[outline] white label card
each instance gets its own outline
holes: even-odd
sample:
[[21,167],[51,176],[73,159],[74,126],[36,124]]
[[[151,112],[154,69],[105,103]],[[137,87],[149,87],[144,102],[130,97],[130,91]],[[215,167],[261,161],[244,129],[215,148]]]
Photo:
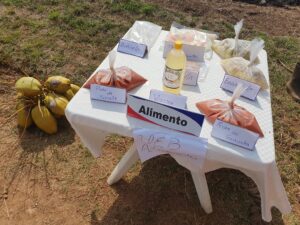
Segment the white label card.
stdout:
[[170,132],[168,133],[150,129],[143,128],[141,129],[135,129],[133,132],[134,142],[139,154],[141,161],[143,162],[149,159],[162,154],[170,154],[174,158],[181,164],[189,169],[196,170],[201,169],[205,159],[207,148],[207,139],[189,136]]
[[[205,48],[204,46],[198,46],[186,44],[183,44],[183,48],[182,48],[186,55],[187,60],[191,61],[200,62],[204,62],[204,58]],[[165,40],[164,45],[163,57],[166,58],[167,55],[174,45],[174,43],[170,41],[166,41]]]
[[260,86],[258,85],[236,77],[226,74],[225,73],[224,78],[220,88],[222,88],[228,91],[233,92],[239,83],[243,83],[242,84],[247,86],[247,89],[243,92],[241,96],[245,97],[251,100],[255,100],[260,89]]
[[144,44],[136,43],[136,42],[123,39],[121,39],[118,46],[117,51],[120,52],[136,56],[143,58],[146,55],[147,51],[147,46]]
[[179,108],[185,109],[186,107],[187,97],[185,96],[177,95],[173,94],[158,90],[152,89],[150,92],[150,97],[149,99],[156,102],[172,106]]
[[90,95],[91,99],[96,100],[100,100],[109,102],[122,103],[126,103],[126,89],[117,88],[104,86],[96,84],[92,84],[90,90]]
[[220,120],[216,120],[213,126],[211,135],[216,138],[218,138],[225,141],[241,147],[245,148],[249,150],[253,150],[257,141],[260,135],[256,133],[251,131],[231,124]]
[[192,71],[186,71],[184,78],[183,84],[186,85],[196,86],[197,84],[199,72],[196,73]]
[[198,77],[200,68],[202,63],[198,62],[187,61],[186,63],[185,72],[183,83],[183,84],[188,85],[193,85],[193,86],[197,85]]

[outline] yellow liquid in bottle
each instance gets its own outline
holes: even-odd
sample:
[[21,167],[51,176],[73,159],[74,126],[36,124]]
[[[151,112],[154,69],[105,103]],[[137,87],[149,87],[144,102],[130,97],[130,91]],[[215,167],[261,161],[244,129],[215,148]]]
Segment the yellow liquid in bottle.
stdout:
[[180,94],[180,93],[185,72],[186,57],[185,54],[182,49],[182,43],[176,41],[174,47],[168,54],[166,58],[166,65],[163,77],[163,90],[170,93],[175,94]]

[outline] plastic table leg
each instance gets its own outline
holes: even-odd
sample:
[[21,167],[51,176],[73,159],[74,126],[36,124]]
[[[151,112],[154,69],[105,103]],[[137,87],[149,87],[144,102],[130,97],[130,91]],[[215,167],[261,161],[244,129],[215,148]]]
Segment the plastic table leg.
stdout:
[[128,151],[125,154],[115,168],[107,180],[107,182],[110,186],[111,185],[119,181],[122,177],[139,159],[138,153],[134,146],[132,145]]
[[191,173],[194,183],[198,196],[200,203],[202,207],[206,213],[211,213],[212,211],[212,207],[211,200],[207,183],[206,179],[205,174],[204,172],[192,172],[191,170]]
[[[129,150],[128,150],[114,169],[113,171],[107,180],[107,184],[111,185],[119,181],[128,170],[139,160],[139,156],[137,151],[135,147],[132,145]],[[191,171],[192,176],[197,193],[202,207],[206,213],[211,213],[212,211],[212,206],[209,192],[206,179],[205,174],[201,172],[193,172]]]

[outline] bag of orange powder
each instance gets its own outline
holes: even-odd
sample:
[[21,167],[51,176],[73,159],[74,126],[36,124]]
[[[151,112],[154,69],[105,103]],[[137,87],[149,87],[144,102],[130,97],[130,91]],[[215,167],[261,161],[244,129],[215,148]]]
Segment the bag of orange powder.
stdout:
[[230,101],[225,101],[218,99],[214,99],[196,103],[196,107],[203,113],[204,113],[206,117],[209,122],[214,123],[216,119],[222,120],[223,121],[249,130],[259,134],[262,138],[264,136],[262,131],[254,115],[248,111],[244,108],[235,104],[235,100],[240,97],[241,94],[248,88],[242,85],[240,83],[235,90],[232,97]]
[[109,54],[109,63],[110,67],[111,68],[102,70],[104,69],[99,70],[82,86],[89,89],[91,84],[99,84],[99,85],[115,87],[119,88],[123,88],[129,91],[140,85],[144,84],[147,80],[140,75],[136,73],[136,72],[125,66],[114,68],[114,65],[116,57],[116,52],[112,50]]

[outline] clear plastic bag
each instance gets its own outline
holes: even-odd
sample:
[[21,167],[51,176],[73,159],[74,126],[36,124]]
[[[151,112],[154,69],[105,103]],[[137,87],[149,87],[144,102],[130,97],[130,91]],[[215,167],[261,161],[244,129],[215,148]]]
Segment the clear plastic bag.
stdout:
[[259,52],[263,49],[264,45],[264,41],[261,39],[254,39],[250,44],[250,61],[243,59],[245,58],[239,57],[235,57],[227,59],[221,60],[221,64],[226,73],[233,76],[243,79],[256,84],[260,86],[263,89],[268,89],[269,87],[266,79],[263,73],[260,69],[256,67],[255,63],[255,59],[256,59]]
[[152,47],[160,34],[162,27],[150,22],[144,21],[135,21],[135,22],[128,32],[125,34],[124,39],[146,45],[148,50]]
[[110,67],[109,69],[101,70],[97,71],[84,85],[85,88],[90,88],[91,83],[92,84],[96,84],[115,87],[122,88],[126,89],[127,91],[131,90],[136,87],[141,85],[147,81],[147,80],[129,68],[124,66],[116,68],[115,69],[114,65],[116,58],[116,52],[112,50],[109,54],[109,63]]
[[204,113],[206,117],[209,122],[214,123],[216,119],[222,120],[223,121],[249,130],[259,134],[262,138],[264,136],[262,131],[254,115],[248,111],[244,108],[235,104],[235,100],[240,97],[241,94],[245,91],[247,87],[246,87],[241,84],[239,84],[235,90],[230,101],[225,101],[218,99],[213,99],[196,103],[196,107],[203,113]]
[[[212,49],[223,59],[227,59],[233,57],[242,57],[248,60],[250,60],[250,46],[251,42],[246,40],[240,40],[239,37],[241,30],[243,26],[243,19],[237,23],[234,27],[235,33],[235,38],[227,38],[221,41],[217,42],[214,41],[212,44]],[[256,63],[259,63],[258,59],[256,59]]]
[[175,22],[173,22],[171,26],[170,31],[166,38],[166,41],[170,41],[173,42],[177,40],[181,40],[184,44],[186,44],[205,47],[208,42],[214,40],[218,38],[218,34],[208,31],[200,30],[196,30],[182,25]]

